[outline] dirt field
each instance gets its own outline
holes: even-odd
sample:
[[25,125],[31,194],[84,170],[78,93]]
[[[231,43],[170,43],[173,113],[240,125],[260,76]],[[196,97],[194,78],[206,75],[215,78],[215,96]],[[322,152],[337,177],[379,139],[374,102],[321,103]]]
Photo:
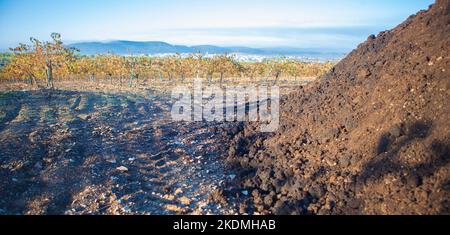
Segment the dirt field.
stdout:
[[135,88],[112,88],[105,84],[57,84],[62,90],[31,90],[26,85],[4,84],[0,96],[0,214],[277,214],[450,214],[450,180],[450,23],[450,4],[448,0],[439,0],[429,10],[419,12],[395,28],[369,37],[323,77],[306,85],[285,86],[280,104],[280,127],[276,133],[261,133],[256,123],[195,123],[173,122],[169,119],[170,101],[168,93],[170,86],[152,86],[140,85]]
[[222,161],[223,152],[227,150],[224,139],[228,133],[221,131],[225,124],[215,124],[171,122],[169,115],[170,102],[164,94],[149,90],[143,95],[137,95],[133,93],[111,93],[51,90],[0,92],[0,189],[0,214],[175,214],[179,213],[208,214],[236,214],[232,201],[226,206],[220,205],[213,200],[211,193],[231,179],[232,172],[227,172]]

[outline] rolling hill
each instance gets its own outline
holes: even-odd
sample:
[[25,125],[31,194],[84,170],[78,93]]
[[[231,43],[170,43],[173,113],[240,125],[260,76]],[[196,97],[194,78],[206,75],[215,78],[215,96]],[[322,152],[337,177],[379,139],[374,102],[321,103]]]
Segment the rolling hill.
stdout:
[[139,54],[155,54],[178,53],[198,53],[196,52],[211,54],[240,53],[244,54],[267,55],[300,55],[308,57],[339,57],[345,54],[347,51],[341,51],[325,49],[297,48],[284,47],[262,48],[240,47],[223,47],[211,45],[198,45],[194,46],[174,45],[165,42],[157,41],[150,41],[142,42],[134,41],[116,40],[118,41],[100,42],[81,42],[68,45],[79,49],[81,54],[86,55],[90,55],[110,53],[122,55]]

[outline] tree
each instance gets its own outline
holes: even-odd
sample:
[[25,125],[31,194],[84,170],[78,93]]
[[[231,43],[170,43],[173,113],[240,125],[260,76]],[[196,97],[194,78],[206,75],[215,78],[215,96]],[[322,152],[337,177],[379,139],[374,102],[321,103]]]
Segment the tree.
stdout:
[[89,78],[90,81],[93,82],[96,80],[96,77],[99,72],[99,63],[97,58],[93,57],[81,57],[76,60],[73,65],[74,69],[73,69],[78,78]]
[[289,62],[286,58],[282,57],[281,58],[277,58],[277,59],[273,61],[272,66],[273,66],[272,69],[273,76],[275,77],[273,84],[274,85],[276,85],[282,75],[287,69]]
[[190,73],[192,70],[192,56],[185,58],[182,57],[181,54],[177,53],[176,58],[176,63],[175,61],[176,67],[176,72],[179,76],[181,82],[182,81],[183,82],[186,78],[186,77],[190,75]]
[[8,62],[3,69],[3,73],[5,77],[12,78],[27,79],[31,85],[36,84],[36,80],[42,78],[43,76],[41,68],[39,68],[39,64],[37,59],[36,54],[32,53],[32,49],[31,46],[24,44],[19,44],[19,46],[14,48],[10,49],[13,54]]
[[220,74],[220,78],[219,82],[221,86],[222,86],[226,73],[230,74],[228,75],[233,75],[237,70],[238,72],[238,64],[234,59],[233,57],[226,54],[224,55],[217,55],[212,58],[212,67],[213,65],[212,71],[217,72]]
[[112,85],[117,84],[122,85],[124,79],[128,78],[130,87],[146,81],[151,77],[155,82],[158,76],[162,82],[164,77],[171,81],[175,78],[182,81],[195,77],[206,76],[211,84],[214,75],[219,74],[219,80],[221,87],[226,78],[239,77],[247,77],[251,80],[260,79],[268,85],[269,78],[274,78],[272,83],[276,85],[282,76],[296,77],[318,77],[330,70],[335,64],[331,62],[323,63],[314,63],[292,60],[282,57],[275,59],[267,59],[260,62],[239,62],[232,56],[226,55],[216,55],[212,57],[205,57],[200,53],[185,55],[178,54],[166,57],[134,56],[123,56],[108,54],[93,56],[75,56],[76,49],[64,47],[59,34],[53,33],[51,42],[42,42],[34,38],[30,39],[31,44],[20,44],[15,48],[11,49],[12,53],[8,56],[0,55],[1,78],[26,80],[33,85],[42,80],[47,82],[47,87],[54,88],[54,78],[62,79],[88,79],[93,82],[104,79],[109,81]]
[[35,38],[30,38],[31,45],[21,44],[17,47],[10,49],[13,54],[10,62],[6,66],[6,71],[10,73],[11,76],[21,78],[27,78],[32,84],[36,84],[37,80],[46,79],[47,83],[47,88],[54,88],[54,75],[63,76],[68,72],[70,63],[74,62],[76,49],[63,47],[60,34],[56,33],[51,34],[52,41],[43,43]]
[[9,60],[10,60],[11,54],[9,53],[0,53],[0,68],[4,67]]

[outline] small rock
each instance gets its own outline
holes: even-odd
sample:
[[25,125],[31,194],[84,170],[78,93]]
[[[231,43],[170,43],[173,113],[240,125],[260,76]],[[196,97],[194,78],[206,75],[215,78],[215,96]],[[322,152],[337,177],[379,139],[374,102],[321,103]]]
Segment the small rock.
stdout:
[[339,162],[340,166],[344,167],[348,167],[349,166],[351,162],[351,158],[348,156],[344,156],[340,158],[339,157]]
[[309,194],[315,198],[319,199],[325,195],[326,191],[325,186],[317,184],[315,184],[308,190]]
[[190,205],[190,200],[186,197],[184,196],[178,199],[182,204],[186,205]]
[[92,117],[90,115],[86,114],[80,114],[76,117],[80,118],[80,119],[85,121],[90,119]]
[[391,136],[396,138],[400,136],[401,136],[401,127],[398,125],[396,125],[392,127],[389,132]]
[[264,204],[269,207],[271,207],[273,205],[274,199],[273,195],[270,195],[270,194],[264,197]]
[[286,200],[282,199],[276,202],[272,210],[275,215],[288,215],[291,209],[290,208]]
[[120,167],[115,168],[120,171],[124,172],[128,171],[128,168],[124,166],[120,166]]
[[35,131],[31,132],[28,136],[29,140],[33,143],[37,142],[41,139],[40,138],[38,131]]
[[171,201],[174,200],[175,196],[174,198],[174,195],[171,195],[167,194],[163,196],[163,199]]
[[228,201],[224,195],[224,191],[220,189],[215,189],[210,195],[210,200],[214,201],[221,204],[227,204],[228,202]]
[[164,185],[163,190],[165,193],[170,193],[171,191],[171,187],[169,186],[165,186]]
[[330,132],[330,137],[338,138],[340,133],[340,129],[338,128],[333,128]]
[[241,214],[245,214],[247,210],[248,206],[246,203],[242,203],[241,205],[240,203],[239,209],[239,213]]
[[180,213],[184,211],[183,208],[180,207],[175,205],[167,205],[165,206],[166,210],[167,210]]
[[174,193],[176,195],[184,193],[183,192],[181,188],[177,188]]
[[347,201],[347,206],[351,207],[349,208],[358,209],[360,206],[360,201],[354,198],[352,198]]
[[414,188],[420,186],[422,183],[422,181],[420,177],[416,175],[409,175],[411,176],[407,177],[407,185],[410,187]]
[[363,69],[362,69],[358,72],[357,76],[360,78],[366,78],[370,76],[371,74],[370,70],[366,68]]

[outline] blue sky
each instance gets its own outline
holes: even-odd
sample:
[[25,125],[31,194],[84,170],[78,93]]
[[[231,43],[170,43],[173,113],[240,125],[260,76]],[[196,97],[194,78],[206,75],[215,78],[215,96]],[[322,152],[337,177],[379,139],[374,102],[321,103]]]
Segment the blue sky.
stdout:
[[430,0],[322,0],[222,0],[166,0],[162,1],[144,0],[0,0],[0,49],[13,46],[20,42],[27,42],[30,36],[46,40],[52,32],[60,32],[66,42],[115,40],[164,41],[171,43],[188,45],[209,44],[225,46],[240,46],[267,47],[284,46],[302,48],[352,48],[369,35],[394,26],[421,9],[425,9],[434,2]]

